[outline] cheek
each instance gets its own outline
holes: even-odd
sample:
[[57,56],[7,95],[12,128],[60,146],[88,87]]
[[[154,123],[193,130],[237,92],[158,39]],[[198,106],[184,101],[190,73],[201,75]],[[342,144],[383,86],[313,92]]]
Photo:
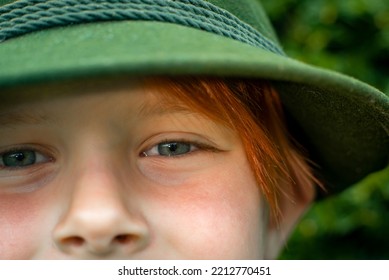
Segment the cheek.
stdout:
[[43,235],[45,217],[39,213],[43,213],[41,199],[34,193],[30,193],[28,194],[0,194],[0,259],[30,259],[37,251],[40,245],[40,241]]
[[156,227],[167,246],[175,248],[183,258],[196,259],[251,259],[260,257],[260,247],[263,228],[261,224],[261,201],[258,187],[252,174],[247,166],[241,168],[230,165],[224,165],[190,179],[184,185],[174,189],[169,195],[164,195],[164,199],[158,199],[159,203],[154,203],[159,209],[154,211],[159,217]]

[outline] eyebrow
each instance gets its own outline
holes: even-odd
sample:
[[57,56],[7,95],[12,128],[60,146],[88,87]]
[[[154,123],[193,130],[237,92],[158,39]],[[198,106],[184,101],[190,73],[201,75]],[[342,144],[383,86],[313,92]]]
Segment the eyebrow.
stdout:
[[41,113],[35,112],[17,112],[14,111],[10,112],[0,113],[0,126],[10,127],[18,125],[35,125],[43,123],[47,123],[52,121],[54,120],[50,118],[46,115]]
[[[45,114],[37,112],[20,112],[13,111],[9,112],[4,112],[0,113],[0,127],[11,127],[19,125],[36,125],[55,121],[52,118]],[[153,102],[145,101],[140,107],[138,112],[139,116],[143,117],[158,116],[175,113],[195,114],[198,113],[181,104],[174,104],[170,102]]]
[[[165,100],[156,102],[157,101],[145,100],[138,108],[137,113],[139,117],[145,118],[149,117],[160,116],[177,113],[194,115],[192,114],[200,114],[198,111],[190,109],[190,107],[180,102],[175,103],[172,101]],[[58,123],[58,120],[53,119],[52,117],[42,112],[32,110],[29,112],[12,110],[8,112],[6,108],[5,112],[0,112],[0,127],[6,127],[11,128],[15,126],[22,125],[38,125],[44,123]]]
[[175,113],[194,114],[198,114],[198,112],[194,110],[191,110],[188,106],[181,104],[183,103],[177,102],[175,105],[173,102],[165,101],[159,102],[145,101],[139,108],[138,115],[142,117],[158,116]]

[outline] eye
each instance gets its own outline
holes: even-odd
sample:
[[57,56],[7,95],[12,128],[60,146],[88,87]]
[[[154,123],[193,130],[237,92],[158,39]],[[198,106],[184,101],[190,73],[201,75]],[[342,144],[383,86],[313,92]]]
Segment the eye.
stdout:
[[163,142],[158,144],[154,146],[148,150],[141,153],[141,156],[147,157],[148,156],[158,156],[171,157],[184,155],[192,152],[198,149],[199,148],[195,145],[190,143],[175,141],[170,141],[172,142]]
[[22,149],[18,150],[15,150],[3,153],[0,154],[0,167],[7,168],[19,168],[28,167],[35,164],[49,161],[50,159],[42,154],[36,151],[28,149]]

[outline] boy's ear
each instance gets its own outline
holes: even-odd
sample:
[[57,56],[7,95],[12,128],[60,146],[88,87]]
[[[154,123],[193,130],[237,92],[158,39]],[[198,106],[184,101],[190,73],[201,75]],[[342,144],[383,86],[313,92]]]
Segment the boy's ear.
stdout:
[[272,214],[269,218],[269,220],[266,241],[266,249],[265,258],[270,259],[276,259],[282,248],[283,248],[289,236],[300,217],[305,213],[314,200],[315,194],[315,190],[313,186],[299,186],[295,185],[292,187],[288,184],[290,186],[285,186],[284,190],[292,190],[287,193],[281,194],[278,201],[279,203],[279,215],[275,218]]

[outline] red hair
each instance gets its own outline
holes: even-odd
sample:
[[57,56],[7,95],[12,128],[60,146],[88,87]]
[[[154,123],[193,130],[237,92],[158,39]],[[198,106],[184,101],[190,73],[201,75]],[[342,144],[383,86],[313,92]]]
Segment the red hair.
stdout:
[[256,80],[229,79],[193,77],[183,77],[179,78],[159,78],[147,79],[146,83],[151,87],[156,86],[161,93],[170,101],[183,104],[213,120],[234,130],[241,138],[247,157],[259,187],[269,204],[273,214],[277,217],[280,213],[279,197],[284,194],[290,199],[298,199],[301,188],[311,188],[316,184],[320,184],[314,176],[306,159],[296,147],[288,133],[285,124],[282,105],[278,94],[272,86],[267,82]]

